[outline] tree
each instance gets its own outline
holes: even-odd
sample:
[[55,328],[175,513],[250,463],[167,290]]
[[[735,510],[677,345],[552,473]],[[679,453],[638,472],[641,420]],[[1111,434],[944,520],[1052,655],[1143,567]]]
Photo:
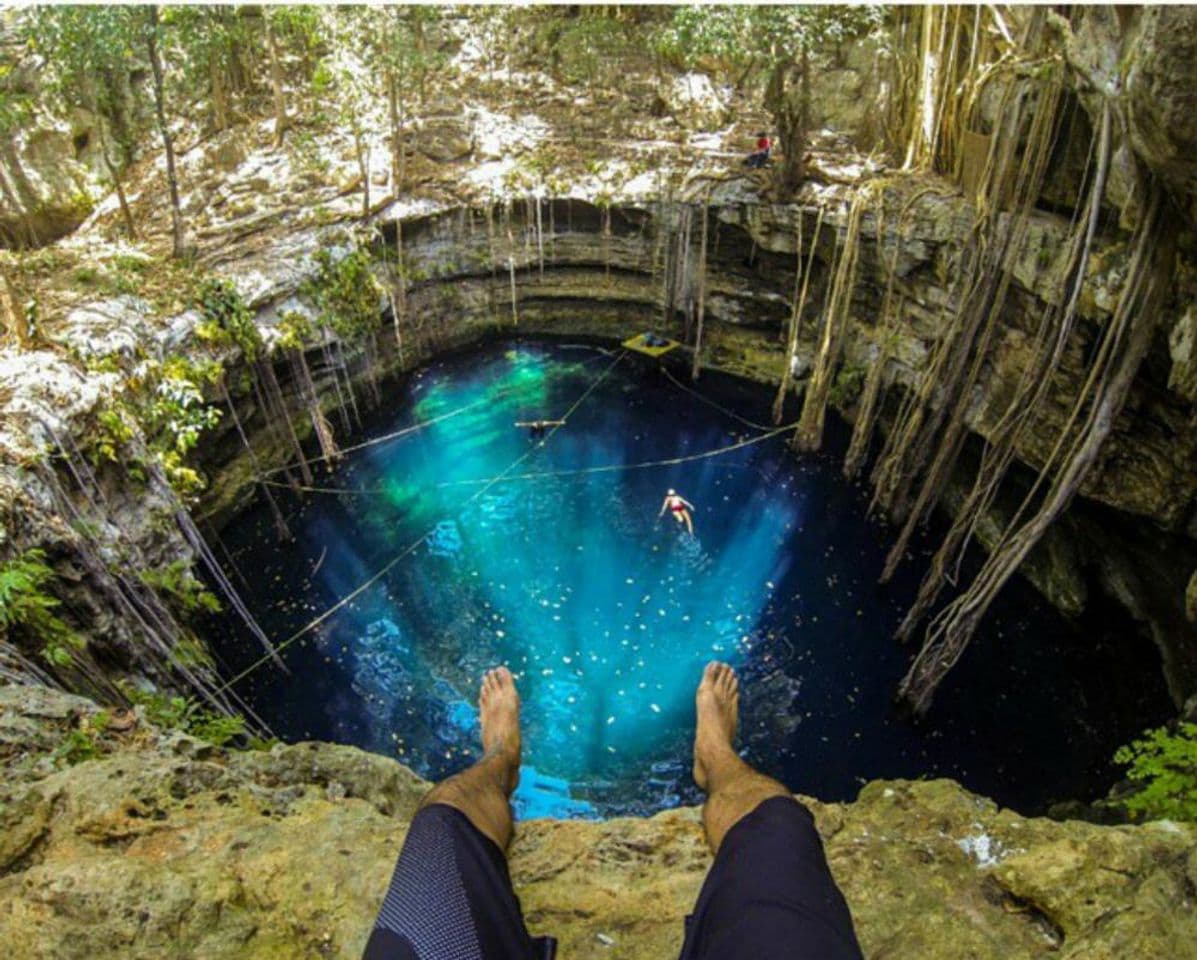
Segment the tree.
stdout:
[[279,147],[290,124],[284,78],[283,53],[290,46],[298,47],[302,51],[304,63],[308,63],[308,54],[316,45],[321,25],[320,8],[309,6],[271,5],[263,8],[262,12],[268,59],[272,101],[275,117],[275,145]]
[[426,97],[428,80],[444,64],[445,59],[432,41],[432,35],[440,20],[440,12],[431,7],[385,7],[370,11],[366,40],[371,60],[379,69],[387,106],[391,138],[392,162],[392,194],[398,197],[406,178],[406,124],[408,104],[413,100],[422,103]]
[[35,246],[38,240],[36,228],[31,215],[39,206],[40,196],[23,168],[15,140],[17,135],[33,113],[34,99],[30,91],[21,87],[12,61],[5,56],[0,61],[0,195],[13,212],[12,229],[0,224],[0,236],[13,246]]
[[329,57],[317,70],[314,85],[318,92],[331,92],[336,106],[335,117],[339,125],[350,132],[353,138],[355,155],[362,184],[362,217],[370,216],[371,145],[369,139],[369,115],[373,102],[370,75],[361,64],[348,62],[345,58]]
[[782,154],[781,184],[786,191],[798,189],[805,177],[805,156],[809,129],[811,56],[828,44],[837,44],[866,35],[881,26],[881,8],[873,6],[711,6],[678,8],[671,23],[658,34],[658,49],[676,62],[690,68],[706,57],[749,75],[759,74],[764,76],[763,104],[772,116]]
[[160,54],[162,26],[157,5],[149,5],[144,15],[142,34],[152,71],[155,113],[159,131],[164,147],[171,205],[172,227],[172,255],[178,259],[184,255],[183,233],[178,184],[176,171],[173,140],[166,117],[164,86],[164,69]]
[[[128,77],[136,44],[136,24],[132,7],[110,5],[91,7],[47,7],[32,21],[29,42],[46,55],[54,90],[68,103],[95,116],[100,157],[117,194],[126,234],[136,240],[137,232],[120,177],[132,154],[131,134],[125,118]],[[106,126],[115,132],[117,155],[115,160]]]
[[1114,758],[1117,763],[1128,766],[1127,777],[1143,785],[1139,790],[1128,795],[1121,803],[1132,813],[1150,819],[1170,818],[1197,821],[1197,724],[1181,722],[1172,734],[1165,728],[1147,730],[1142,737],[1119,749]]

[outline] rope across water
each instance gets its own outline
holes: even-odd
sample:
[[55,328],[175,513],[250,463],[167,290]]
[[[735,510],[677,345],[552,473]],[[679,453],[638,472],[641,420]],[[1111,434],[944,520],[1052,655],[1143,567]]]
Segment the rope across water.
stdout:
[[[461,415],[480,406],[492,404],[499,398],[521,391],[519,386],[502,388],[494,393],[430,419],[360,443],[345,447],[339,448],[335,456],[317,456],[308,458],[309,462],[314,463],[340,459],[344,455],[401,438]],[[308,492],[325,492],[316,488],[290,484],[280,484],[266,479],[292,469],[289,464],[262,472],[255,477],[258,481],[271,486],[281,486]],[[587,360],[580,362],[584,365],[596,361]],[[623,355],[624,351],[617,356],[617,360]]]
[[[675,386],[711,407],[747,426],[760,431],[758,435],[695,454],[633,463],[613,464],[569,470],[537,471],[511,475],[500,474],[495,476],[464,480],[447,481],[437,484],[438,488],[479,485],[501,480],[505,482],[521,481],[552,477],[575,476],[676,465],[715,457],[765,441],[795,428],[796,423],[772,427],[745,418],[682,383],[662,364],[661,371]],[[269,485],[284,489],[297,490],[301,492],[350,497],[357,496],[386,496],[391,492],[386,488],[356,488],[294,485],[271,481],[263,481]],[[586,394],[568,412],[573,413]],[[561,419],[568,420],[568,414]]]
[[[407,546],[375,573],[344,597],[274,647],[272,652],[260,658],[218,688],[218,692],[225,692],[247,677],[291,645],[318,627],[380,580],[431,536],[435,533],[437,527],[433,526]],[[458,514],[480,497],[533,454],[534,447],[521,454],[501,473],[492,478],[462,502],[457,509]],[[624,357],[627,351],[621,351],[598,378],[597,377],[560,419],[565,422]],[[560,427],[555,425],[542,442],[547,443]]]

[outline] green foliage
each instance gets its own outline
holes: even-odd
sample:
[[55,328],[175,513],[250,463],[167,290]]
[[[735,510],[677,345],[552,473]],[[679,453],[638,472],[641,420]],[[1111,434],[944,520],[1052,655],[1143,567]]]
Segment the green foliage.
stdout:
[[103,752],[100,740],[110,723],[110,714],[106,711],[100,711],[92,715],[81,717],[79,727],[68,732],[65,738],[53,752],[52,759],[56,764],[63,763],[70,766],[99,757]]
[[154,437],[156,447],[184,455],[192,450],[203,432],[217,424],[221,416],[221,410],[207,404],[202,388],[204,383],[211,383],[220,376],[221,368],[218,363],[195,363],[177,355],[166,360],[159,370],[151,398],[144,411],[144,419],[149,430]]
[[97,413],[97,424],[95,432],[90,439],[88,458],[95,467],[103,461],[118,463],[122,461],[122,449],[136,434],[135,428],[130,421],[130,414],[125,404],[118,402],[110,406],[103,408]]
[[882,9],[876,6],[855,6],[746,5],[728,6],[678,7],[671,22],[658,33],[654,43],[659,54],[683,68],[691,68],[707,57],[725,68],[743,71],[743,79],[765,77],[763,104],[770,113],[782,150],[782,183],[789,189],[796,188],[802,179],[809,109],[810,75],[809,55],[821,48],[877,31],[882,23]]
[[245,731],[245,719],[239,715],[227,716],[208,711],[199,710],[191,718],[188,732],[197,737],[216,746],[224,746],[234,739],[243,735]]
[[16,129],[28,120],[33,108],[33,98],[29,93],[18,88],[13,82],[14,72],[11,64],[0,64],[0,133],[7,133]]
[[[324,177],[331,168],[330,160],[321,147],[314,134],[305,130],[296,130],[287,137],[287,145],[298,169],[306,173]],[[313,81],[318,87],[317,92],[323,94],[325,91],[324,86],[331,90],[334,85],[333,75],[330,68],[327,74],[327,83],[323,84],[320,78],[326,76],[318,70],[317,79]]]
[[152,570],[144,570],[139,573],[140,580],[153,589],[169,596],[185,614],[194,614],[200,612],[219,613],[221,609],[220,601],[192,574],[188,561],[179,558],[163,568]]
[[428,84],[448,61],[437,40],[442,14],[435,6],[390,7],[367,8],[360,29],[364,29],[372,67],[376,65],[385,83],[394,82],[400,90],[411,88],[423,99]]
[[317,275],[303,286],[302,292],[313,301],[318,311],[317,325],[328,327],[347,340],[359,337],[374,329],[379,323],[379,301],[381,289],[371,269],[371,258],[367,250],[358,248],[337,260],[328,249],[316,253]]
[[37,16],[29,21],[28,46],[46,58],[49,86],[71,104],[98,115],[107,121],[119,150],[116,166],[125,167],[131,159],[137,133],[133,125],[136,114],[131,73],[143,67],[139,38],[141,19],[134,7],[106,4],[93,6],[56,6],[39,8]]
[[1163,727],[1146,731],[1143,737],[1119,749],[1114,756],[1115,762],[1129,767],[1126,777],[1141,784],[1142,788],[1121,801],[1129,812],[1150,819],[1167,818],[1197,822],[1197,723],[1181,722],[1174,733]]
[[560,72],[567,80],[595,85],[611,77],[618,71],[619,61],[631,52],[631,41],[622,22],[611,17],[600,11],[583,8],[580,15],[572,19],[560,33],[555,44]]
[[851,366],[844,366],[838,372],[834,382],[828,393],[828,398],[831,405],[839,410],[843,410],[851,406],[860,396],[866,376],[866,371],[863,367]]
[[84,648],[85,641],[54,613],[60,602],[45,592],[45,587],[55,579],[55,572],[46,565],[44,551],[32,549],[0,564],[0,634],[30,640],[41,645],[44,658],[53,666],[68,667],[74,660],[74,653]]
[[124,691],[131,703],[142,707],[146,719],[152,724],[167,729],[178,729],[220,748],[245,733],[245,719],[238,715],[225,715],[204,707],[192,698],[168,695],[155,691],[143,691],[126,684]]
[[883,7],[876,5],[785,5],[745,6],[695,6],[677,7],[672,20],[657,32],[654,42],[658,52],[681,68],[689,68],[705,57],[732,66],[747,66],[756,61],[767,73],[781,65],[794,64],[800,57],[803,49],[810,50],[826,44],[838,44],[879,29],[884,16]]
[[133,295],[140,293],[142,286],[142,272],[146,261],[130,257],[116,258],[111,266],[107,268],[91,265],[84,265],[75,269],[73,276],[75,283],[81,286],[108,296]]
[[213,278],[208,278],[201,282],[196,294],[196,305],[205,319],[197,328],[197,337],[219,346],[235,345],[240,349],[249,363],[257,359],[263,347],[263,341],[254,321],[252,313],[231,281]]
[[278,342],[281,347],[288,349],[301,349],[313,339],[314,329],[311,320],[303,314],[296,311],[287,311],[281,317],[277,327],[279,338]]
[[195,446],[203,432],[215,426],[221,418],[221,410],[206,403],[203,385],[218,382],[224,372],[218,360],[193,361],[181,356],[170,356],[159,365],[148,365],[143,383],[146,397],[142,402],[139,418],[146,432],[150,447],[156,456],[172,488],[186,501],[198,495],[205,487],[204,477],[185,463],[186,457]]

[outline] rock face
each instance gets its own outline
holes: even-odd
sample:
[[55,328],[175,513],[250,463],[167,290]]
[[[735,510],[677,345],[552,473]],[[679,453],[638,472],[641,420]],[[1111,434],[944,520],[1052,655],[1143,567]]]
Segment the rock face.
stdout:
[[[411,818],[427,785],[396,762],[349,748],[310,742],[256,753],[225,750],[141,724],[96,738],[102,757],[59,769],[48,755],[97,708],[84,700],[37,688],[0,688],[0,758],[7,771],[0,793],[0,936],[13,960],[92,958],[352,958],[360,955]],[[1196,957],[1197,828],[1166,822],[1117,827],[1023,818],[942,781],[869,783],[854,804],[823,804],[809,798],[834,873],[849,903],[866,957],[1014,959],[1043,957],[1178,960]],[[531,930],[559,937],[562,957],[664,960],[678,955],[683,924],[710,863],[696,810],[689,807],[642,819],[600,822],[532,821],[520,824],[510,857],[513,878]]]

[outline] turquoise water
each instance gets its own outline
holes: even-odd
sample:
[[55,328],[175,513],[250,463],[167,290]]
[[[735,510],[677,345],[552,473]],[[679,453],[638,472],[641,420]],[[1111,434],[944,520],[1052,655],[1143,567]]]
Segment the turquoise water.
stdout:
[[[316,482],[322,491],[289,504],[296,543],[280,549],[259,506],[221,534],[251,606],[271,635],[280,641],[353,592],[353,600],[284,651],[292,676],[264,666],[237,687],[283,737],[337,739],[398,757],[432,778],[460,769],[477,751],[476,687],[484,669],[505,662],[516,673],[524,706],[525,777],[518,800],[522,814],[587,815],[658,809],[696,798],[688,775],[694,686],[709,658],[728,660],[744,676],[744,740],[748,757],[797,788],[829,799],[852,796],[859,782],[879,776],[950,775],[1026,809],[1060,796],[1094,793],[1112,776],[1106,762],[1114,747],[1149,718],[1160,686],[1148,663],[1130,686],[1109,681],[1127,670],[1115,640],[1062,620],[1018,583],[1005,596],[923,726],[894,716],[888,704],[907,657],[890,636],[918,581],[912,568],[884,590],[873,585],[885,550],[886,530],[864,520],[861,490],[841,482],[833,456],[793,457],[778,437],[714,456],[700,456],[759,436],[760,430],[683,392],[643,358],[594,347],[507,342],[436,364],[388,392],[386,407],[357,440],[384,437],[418,423],[424,429],[364,447]],[[768,393],[724,378],[706,377],[703,392],[750,422],[767,421]],[[694,537],[658,510],[670,486],[696,505]],[[255,659],[250,641],[231,631],[218,648],[231,672]],[[512,422],[567,415],[568,423],[539,443]],[[674,458],[685,462],[629,468]]]

